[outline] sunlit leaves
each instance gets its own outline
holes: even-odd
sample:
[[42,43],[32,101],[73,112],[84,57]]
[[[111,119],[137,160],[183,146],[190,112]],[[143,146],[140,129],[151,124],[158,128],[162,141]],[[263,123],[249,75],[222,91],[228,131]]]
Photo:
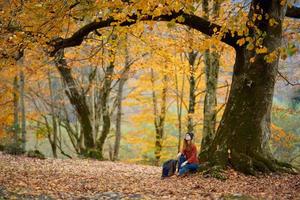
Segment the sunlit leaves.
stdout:
[[278,56],[278,51],[276,50],[272,52],[265,56],[265,60],[269,63],[271,63],[277,60]]
[[244,45],[246,41],[245,38],[242,38],[238,40],[237,43],[240,47],[241,46]]
[[277,20],[273,19],[275,18],[271,18],[269,21],[269,25],[272,26],[276,25],[277,24],[279,23],[275,21]]
[[268,52],[268,49],[265,47],[260,47],[262,48],[257,48],[256,51],[257,54],[263,54]]

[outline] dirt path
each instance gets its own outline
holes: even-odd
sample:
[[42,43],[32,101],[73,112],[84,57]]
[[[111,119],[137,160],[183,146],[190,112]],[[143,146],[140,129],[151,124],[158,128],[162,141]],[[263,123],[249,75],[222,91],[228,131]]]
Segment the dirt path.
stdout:
[[233,171],[228,171],[229,178],[225,181],[221,181],[213,178],[203,178],[201,174],[192,175],[188,177],[182,178],[173,177],[164,180],[160,180],[161,169],[157,167],[108,162],[103,162],[91,160],[69,159],[65,160],[53,159],[40,160],[24,157],[18,157],[0,154],[0,196],[9,198],[13,195],[18,199],[126,199],[227,199],[223,197],[232,193],[237,200],[242,195],[252,196],[255,199],[300,199],[300,175],[287,175],[281,176],[277,175],[267,176],[259,178],[238,174]]

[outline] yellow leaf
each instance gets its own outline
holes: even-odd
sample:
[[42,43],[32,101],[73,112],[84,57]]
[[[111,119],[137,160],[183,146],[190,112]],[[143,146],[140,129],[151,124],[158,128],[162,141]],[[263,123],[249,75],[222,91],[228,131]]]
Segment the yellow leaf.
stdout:
[[185,20],[186,19],[182,16],[178,16],[180,17],[177,17],[177,21],[180,22],[184,22]]
[[254,45],[253,43],[249,43],[247,46],[247,49],[251,51],[252,50],[253,50],[255,46]]
[[253,58],[250,58],[250,63],[253,63],[255,61],[255,57],[251,57]]
[[273,18],[272,17],[269,21],[269,25],[271,26],[276,25],[279,23]]
[[265,47],[260,47],[262,48],[257,48],[256,51],[257,54],[260,54],[267,53],[268,49]]
[[262,20],[262,15],[258,15],[257,19],[260,20]]
[[214,34],[215,33],[219,30],[215,27],[214,29],[213,29]]
[[237,43],[240,47],[241,46],[244,45],[246,41],[245,38],[242,38],[238,40]]
[[286,4],[286,0],[281,0],[280,3],[281,6],[284,6]]
[[273,51],[273,52],[265,56],[265,60],[269,63],[270,63],[274,62],[277,58],[277,51]]

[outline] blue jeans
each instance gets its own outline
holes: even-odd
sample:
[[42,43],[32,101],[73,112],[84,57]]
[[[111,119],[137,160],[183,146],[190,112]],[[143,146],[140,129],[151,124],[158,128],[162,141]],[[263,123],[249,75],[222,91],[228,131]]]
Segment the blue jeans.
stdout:
[[178,162],[178,166],[179,176],[180,176],[189,172],[193,172],[197,171],[197,170],[199,167],[199,165],[194,163],[187,163],[185,166],[181,167],[181,164],[186,161],[186,159],[184,155],[181,155],[179,158]]

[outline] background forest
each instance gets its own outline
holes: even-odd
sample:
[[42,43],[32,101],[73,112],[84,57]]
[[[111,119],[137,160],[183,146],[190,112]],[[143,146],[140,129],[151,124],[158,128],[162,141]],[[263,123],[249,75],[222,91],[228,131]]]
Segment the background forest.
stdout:
[[[204,148],[202,138],[214,134],[220,122],[229,94],[235,58],[235,50],[221,42],[217,33],[212,37],[208,37],[191,28],[176,24],[175,20],[167,22],[140,21],[128,27],[117,26],[94,31],[85,38],[81,46],[61,50],[50,58],[49,39],[61,37],[68,38],[83,25],[100,17],[112,16],[120,20],[125,19],[127,11],[117,12],[124,2],[120,1],[64,1],[58,0],[36,1],[16,1],[2,0],[0,4],[1,37],[0,42],[0,107],[0,143],[3,150],[15,153],[38,150],[47,157],[63,158],[90,157],[98,159],[119,160],[126,162],[159,165],[166,160],[175,157],[180,148],[183,135],[189,130],[195,132],[195,142],[198,148]],[[300,166],[300,88],[298,84],[299,78],[299,33],[299,21],[287,19],[284,23],[283,43],[272,109],[272,119],[271,152],[280,160]],[[182,7],[224,26],[245,34],[245,27],[240,23],[246,21],[249,8],[249,1],[224,1],[176,1],[172,5],[173,10]],[[155,15],[159,15],[164,9],[163,2],[148,2],[136,1],[136,8],[150,10]],[[95,150],[86,150],[88,136],[97,145]],[[250,40],[246,37],[237,41],[241,46]],[[265,49],[261,47],[256,53],[264,53]],[[178,21],[185,20],[178,17]],[[272,54],[267,58],[272,59]],[[153,5],[157,5],[152,11]]]

